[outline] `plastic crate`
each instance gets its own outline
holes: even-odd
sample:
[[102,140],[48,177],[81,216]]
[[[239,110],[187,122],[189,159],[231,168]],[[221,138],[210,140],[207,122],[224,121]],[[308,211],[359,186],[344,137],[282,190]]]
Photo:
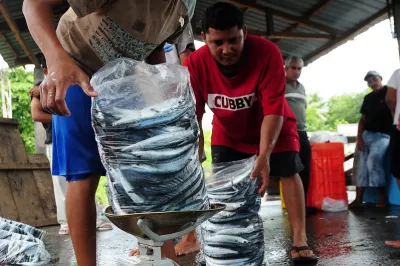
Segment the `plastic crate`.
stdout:
[[348,205],[348,199],[346,189],[346,184],[344,169],[344,143],[311,143],[311,149],[312,153],[311,160],[311,170],[309,190],[307,196],[307,206],[321,209],[323,200],[326,196],[337,200],[344,200]]

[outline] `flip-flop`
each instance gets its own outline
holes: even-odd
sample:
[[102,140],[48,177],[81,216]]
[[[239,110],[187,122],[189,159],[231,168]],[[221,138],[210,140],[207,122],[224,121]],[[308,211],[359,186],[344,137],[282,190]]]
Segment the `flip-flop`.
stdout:
[[105,231],[112,230],[113,228],[111,224],[109,223],[107,223],[102,221],[97,223],[97,228],[96,226],[97,231]]
[[292,256],[292,259],[293,263],[297,264],[306,263],[314,263],[318,262],[318,258],[315,254],[310,257],[302,256],[300,252],[303,251],[312,251],[312,249],[311,248],[307,246],[303,246],[299,247],[293,246],[290,252],[291,253],[293,252],[291,251],[296,251],[299,255],[301,257],[293,258]]
[[59,235],[68,235],[70,234],[68,225],[61,225],[59,231]]

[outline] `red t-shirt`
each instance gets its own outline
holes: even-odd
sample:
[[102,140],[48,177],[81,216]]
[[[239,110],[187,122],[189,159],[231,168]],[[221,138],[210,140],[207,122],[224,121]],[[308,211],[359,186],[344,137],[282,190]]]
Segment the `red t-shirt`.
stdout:
[[284,116],[284,120],[281,132],[273,152],[299,151],[299,139],[296,126],[296,120],[285,98],[285,74],[282,56],[277,46],[271,42],[263,38],[255,36],[248,36],[245,42],[245,53],[244,63],[240,72],[234,78],[227,78],[220,71],[206,45],[189,56],[184,64],[189,69],[191,82],[196,100],[196,111],[198,120],[202,121],[206,103],[214,113],[211,145],[218,145],[227,146],[238,151],[251,154],[257,154],[259,149],[261,125],[264,117],[271,114]]

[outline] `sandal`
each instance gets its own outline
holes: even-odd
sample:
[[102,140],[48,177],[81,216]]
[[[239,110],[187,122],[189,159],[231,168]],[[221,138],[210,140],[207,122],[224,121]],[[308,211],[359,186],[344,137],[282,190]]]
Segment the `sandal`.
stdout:
[[97,228],[96,226],[97,231],[105,231],[112,230],[113,228],[111,224],[110,223],[102,222],[104,221],[101,221],[97,222]]
[[61,225],[59,231],[59,235],[68,235],[70,234],[68,225]]
[[311,248],[307,246],[303,246],[299,247],[293,246],[290,252],[291,253],[294,251],[298,253],[299,255],[300,256],[296,258],[292,257],[292,259],[293,263],[297,264],[304,263],[314,263],[318,262],[318,257],[314,254],[311,256],[310,257],[306,256],[302,256],[301,253],[303,251],[312,251],[312,249]]

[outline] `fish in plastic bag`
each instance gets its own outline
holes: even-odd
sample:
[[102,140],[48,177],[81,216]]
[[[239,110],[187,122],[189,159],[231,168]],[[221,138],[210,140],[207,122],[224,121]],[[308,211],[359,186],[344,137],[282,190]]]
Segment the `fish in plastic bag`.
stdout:
[[99,70],[92,78],[91,83],[99,95],[92,101],[92,121],[102,162],[107,171],[107,191],[109,199],[115,214],[146,212],[192,210],[197,210],[208,208],[208,201],[202,169],[198,156],[198,138],[200,133],[195,111],[195,102],[189,80],[189,74],[186,68],[178,65],[150,65],[130,59],[123,58],[112,61]]
[[213,170],[212,176],[206,178],[206,186],[210,203],[218,203],[226,205],[226,209],[220,212],[201,225],[201,232],[202,252],[206,261],[207,265],[213,266],[228,265],[250,265],[259,266],[265,264],[264,255],[264,230],[262,220],[258,213],[261,205],[261,199],[258,193],[258,182],[249,179],[254,166],[255,160],[255,156],[251,158],[234,162],[213,164],[212,170]]

